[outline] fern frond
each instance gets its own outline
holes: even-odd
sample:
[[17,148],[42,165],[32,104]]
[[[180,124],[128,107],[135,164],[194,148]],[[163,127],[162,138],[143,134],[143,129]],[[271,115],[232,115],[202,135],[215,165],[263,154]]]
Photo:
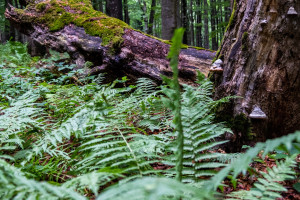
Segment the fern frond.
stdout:
[[197,188],[184,184],[172,179],[162,178],[154,178],[146,177],[148,178],[143,178],[135,180],[135,181],[120,185],[110,187],[105,191],[98,196],[96,200],[122,200],[126,199],[137,200],[144,200],[151,199],[155,200],[166,199],[173,199],[194,200],[198,200],[207,199],[214,200],[213,193],[206,191],[202,191]]
[[258,154],[261,151],[263,151],[263,157],[270,152],[275,150],[276,148],[281,147],[289,152],[292,148],[293,146],[293,142],[300,142],[300,132],[298,131],[293,134],[289,134],[289,135],[274,139],[268,140],[264,143],[257,143],[255,147],[249,149],[246,153],[242,155],[233,162],[223,169],[217,174],[213,177],[212,177],[210,181],[207,185],[209,190],[210,189],[216,189],[226,177],[232,173],[234,178],[242,172],[246,172],[249,167],[249,165],[252,161]]
[[0,159],[0,198],[4,200],[13,199],[19,200],[28,199],[50,199],[68,199],[81,200],[85,200],[86,198],[71,190],[64,187],[60,187],[49,184],[45,182],[37,182],[31,179],[27,179],[21,171]]
[[272,200],[278,198],[282,198],[279,192],[283,192],[288,190],[278,182],[281,182],[288,179],[291,179],[295,178],[295,172],[293,169],[296,165],[297,164],[295,160],[295,158],[298,156],[294,155],[289,157],[284,160],[286,161],[276,162],[276,166],[267,169],[267,173],[261,172],[263,178],[258,178],[258,182],[254,183],[255,188],[253,188],[249,191],[242,191],[234,192],[227,196],[232,197],[235,199],[243,199],[252,200],[259,199]]
[[105,186],[109,184],[111,181],[112,180],[118,179],[124,177],[119,174],[120,173],[115,173],[99,172],[93,171],[95,172],[88,173],[78,177],[72,179],[68,181],[63,184],[64,187],[67,188],[78,191],[79,193],[79,191],[83,193],[85,192],[86,188],[90,189],[97,197],[98,195],[98,191],[101,186]]

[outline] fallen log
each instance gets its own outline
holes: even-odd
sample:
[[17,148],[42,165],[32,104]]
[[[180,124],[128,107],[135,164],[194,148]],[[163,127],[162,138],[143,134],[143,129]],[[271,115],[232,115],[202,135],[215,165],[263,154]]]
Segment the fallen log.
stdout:
[[[170,45],[170,41],[165,41],[143,33],[134,29],[125,23],[115,18],[109,17],[102,13],[93,9],[90,0],[30,0],[28,5],[24,10],[15,8],[11,6],[6,10],[5,15],[21,32],[29,36],[42,45],[60,52],[68,52],[79,68],[84,68],[86,60],[94,64],[86,73],[93,74],[106,72],[108,76],[113,79],[120,76],[126,75],[132,78],[144,77],[148,77],[159,82],[161,81],[160,75],[172,76],[172,74],[167,57]],[[213,58],[215,53],[207,50],[183,45],[179,60],[180,82],[192,84],[195,81],[198,70],[207,75]]]

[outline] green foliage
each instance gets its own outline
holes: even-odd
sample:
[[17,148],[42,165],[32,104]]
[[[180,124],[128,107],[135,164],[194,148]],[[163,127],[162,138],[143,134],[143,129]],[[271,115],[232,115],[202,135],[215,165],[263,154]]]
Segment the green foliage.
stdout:
[[268,168],[268,172],[267,173],[261,172],[263,178],[258,178],[258,182],[253,185],[256,186],[249,191],[242,191],[234,192],[229,196],[234,197],[236,198],[234,199],[249,199],[247,200],[263,199],[270,200],[283,197],[280,195],[280,191],[281,192],[287,191],[287,189],[279,183],[285,180],[294,179],[295,177],[295,173],[293,170],[294,167],[296,167],[296,162],[295,160],[297,156],[296,154],[294,155],[285,159],[285,161],[277,162],[277,165],[272,168]]
[[[264,143],[257,143],[255,147],[248,149],[246,153],[242,155],[237,159],[229,165],[224,168],[210,180],[210,184],[208,184],[208,188],[211,189],[215,189],[219,186],[220,186],[222,181],[229,175],[232,174],[234,178],[238,176],[241,172],[245,173],[249,167],[250,164],[253,160],[258,154],[259,152],[263,151],[263,155],[261,156],[265,157],[268,153],[273,151],[277,149],[281,149],[287,152],[289,152],[293,149],[294,145],[293,145],[295,142],[298,143],[300,142],[300,136],[299,131],[296,133],[270,140],[268,140]],[[297,149],[299,155],[300,152],[298,148],[298,150]]]
[[110,187],[100,195],[98,196],[97,200],[123,200],[129,198],[133,200],[142,200],[151,199],[155,200],[168,199],[181,199],[192,200],[209,199],[213,199],[213,192],[199,190],[198,188],[189,185],[183,184],[179,182],[172,179],[164,178],[152,178],[148,177],[146,178],[138,179],[134,181],[129,183]]
[[12,166],[4,161],[0,159],[0,199],[14,199],[18,200],[29,199],[58,199],[68,199],[81,200],[85,200],[86,198],[71,190],[63,187],[59,187],[49,184],[45,182],[37,182],[33,180],[26,178],[25,174],[18,169]]
[[184,31],[185,30],[181,28],[176,30],[173,38],[172,39],[172,43],[168,57],[171,59],[170,63],[173,73],[172,79],[168,79],[167,77],[163,77],[163,80],[167,83],[170,88],[164,88],[163,90],[166,95],[170,99],[163,98],[163,102],[172,110],[174,117],[173,121],[175,126],[175,130],[177,133],[177,139],[176,156],[177,160],[176,165],[176,178],[178,181],[182,181],[183,158],[183,150],[184,140],[182,120],[181,111],[181,104],[180,85],[178,79],[179,70],[178,69],[178,58],[181,48]]
[[[285,189],[276,182],[296,175],[292,170],[295,163],[293,154],[299,154],[300,132],[276,139],[269,140],[265,143],[259,143],[245,153],[231,155],[216,153],[216,148],[225,142],[219,138],[224,132],[231,132],[221,123],[213,123],[215,109],[220,104],[228,101],[229,97],[216,101],[211,98],[213,86],[203,75],[199,74],[198,86],[179,85],[177,64],[183,30],[181,28],[175,36],[170,54],[173,79],[164,78],[167,84],[159,87],[149,79],[140,79],[135,86],[126,86],[126,77],[108,84],[102,84],[103,75],[91,80],[87,78],[76,82],[61,77],[78,76],[70,64],[56,62],[61,55],[53,52],[52,57],[44,60],[32,59],[22,50],[25,46],[10,42],[4,45],[7,49],[0,48],[7,56],[1,56],[0,77],[0,199],[7,199],[133,199],[211,199],[218,198],[220,194],[216,193],[216,188],[220,186],[225,179],[229,178],[236,184],[235,178],[242,172],[246,172],[254,158],[262,151],[264,156],[273,151],[286,155],[286,162],[280,162],[266,174],[255,184],[256,188],[247,193],[255,198],[279,196],[279,192]],[[49,66],[55,66],[57,74],[54,76]],[[177,181],[173,179],[177,170]],[[161,164],[168,170],[161,170]],[[115,86],[124,85],[123,89]]]

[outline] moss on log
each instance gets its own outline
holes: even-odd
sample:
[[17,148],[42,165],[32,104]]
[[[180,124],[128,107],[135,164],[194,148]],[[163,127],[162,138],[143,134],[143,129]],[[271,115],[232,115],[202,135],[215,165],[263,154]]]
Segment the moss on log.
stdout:
[[[162,40],[136,30],[120,20],[107,16],[101,12],[93,10],[90,0],[32,0],[24,10],[11,7],[7,9],[5,15],[20,31],[28,35],[41,44],[56,50],[68,52],[75,61],[78,67],[83,67],[85,62],[89,61],[94,64],[88,73],[108,72],[108,75],[127,75],[133,77],[148,77],[161,82],[160,74],[171,76],[172,72],[169,66],[169,62],[166,57],[168,53],[170,45],[170,41]],[[207,75],[213,58],[215,54],[214,52],[200,48],[183,45],[179,60],[180,78],[182,83],[192,83],[196,78],[198,70]]]

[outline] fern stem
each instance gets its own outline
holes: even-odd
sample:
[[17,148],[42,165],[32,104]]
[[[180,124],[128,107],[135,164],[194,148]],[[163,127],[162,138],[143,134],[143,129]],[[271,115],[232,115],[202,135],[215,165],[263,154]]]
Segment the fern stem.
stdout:
[[168,57],[168,58],[172,59],[170,61],[170,65],[173,71],[173,75],[172,84],[170,85],[174,91],[174,96],[172,100],[174,101],[174,120],[175,128],[177,132],[177,150],[176,175],[176,180],[180,181],[181,182],[182,181],[183,159],[183,151],[184,143],[183,128],[182,124],[181,107],[181,95],[180,86],[178,78],[179,71],[178,68],[178,58],[180,53],[184,31],[184,30],[185,29],[181,28],[176,30],[174,35],[172,39],[172,43]]
[[117,128],[119,132],[122,137],[122,138],[125,142],[130,152],[136,163],[138,169],[141,176],[142,178],[143,174],[142,176],[142,171],[140,167],[137,159],[134,153],[134,152],[130,146],[122,132],[121,132],[119,128]]

